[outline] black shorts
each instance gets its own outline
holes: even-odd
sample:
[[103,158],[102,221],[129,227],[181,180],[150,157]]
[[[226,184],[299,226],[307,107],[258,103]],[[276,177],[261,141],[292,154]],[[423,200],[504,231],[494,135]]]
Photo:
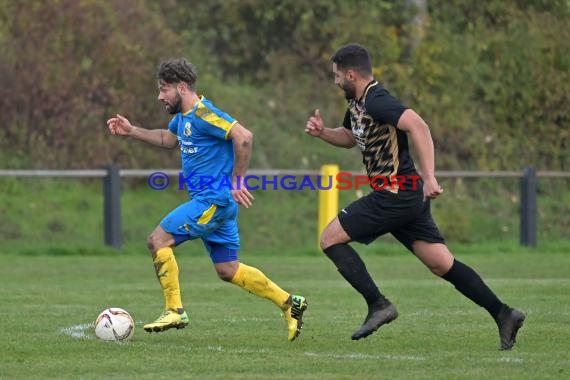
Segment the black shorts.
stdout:
[[429,200],[423,201],[423,191],[421,186],[418,190],[400,191],[396,194],[385,190],[374,191],[352,203],[341,211],[338,216],[341,225],[351,239],[361,243],[368,244],[385,233],[390,233],[413,253],[412,242],[419,240],[435,243],[444,243],[444,240],[431,215]]

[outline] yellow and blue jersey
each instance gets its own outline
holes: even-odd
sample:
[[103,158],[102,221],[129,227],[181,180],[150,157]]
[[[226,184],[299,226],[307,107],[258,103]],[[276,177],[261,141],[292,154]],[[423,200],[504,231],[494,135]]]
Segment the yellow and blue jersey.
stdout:
[[234,162],[234,153],[232,140],[228,138],[230,130],[238,122],[230,116],[218,108],[209,100],[201,95],[199,102],[189,112],[176,114],[170,122],[168,127],[169,131],[177,136],[181,153],[182,168],[185,184],[192,198],[204,199],[220,205],[225,205],[231,202],[231,185]]

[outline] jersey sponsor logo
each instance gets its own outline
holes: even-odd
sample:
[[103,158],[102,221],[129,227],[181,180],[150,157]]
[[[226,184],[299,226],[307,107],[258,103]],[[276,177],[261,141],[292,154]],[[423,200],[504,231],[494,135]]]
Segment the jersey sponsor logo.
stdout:
[[[184,140],[179,136],[178,139],[181,152],[187,154],[192,154],[198,152],[198,147],[194,146],[193,142]],[[188,127],[190,129],[189,124],[191,123],[187,123]]]
[[181,144],[180,148],[181,152],[187,154],[193,154],[198,152],[198,147],[193,146],[191,147],[183,147]]
[[352,131],[355,138],[355,140],[360,150],[363,151],[365,150],[365,146],[364,129],[362,126],[358,125],[352,127]]

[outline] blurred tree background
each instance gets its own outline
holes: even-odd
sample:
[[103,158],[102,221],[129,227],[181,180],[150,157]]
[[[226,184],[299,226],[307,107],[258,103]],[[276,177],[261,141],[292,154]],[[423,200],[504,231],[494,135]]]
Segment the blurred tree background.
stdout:
[[3,168],[98,168],[113,162],[126,168],[179,167],[178,155],[107,135],[105,120],[120,111],[135,124],[150,128],[164,128],[170,117],[156,99],[155,69],[163,58],[184,56],[196,64],[199,72],[199,90],[256,133],[256,146],[251,168],[318,168],[323,162],[336,162],[346,169],[360,169],[359,153],[331,149],[304,136],[303,129],[307,116],[316,108],[320,108],[328,126],[340,125],[346,104],[330,73],[330,57],[341,45],[355,41],[368,47],[373,57],[375,76],[408,105],[416,109],[430,124],[436,144],[438,169],[518,170],[529,162],[544,170],[570,170],[569,150],[570,92],[570,6],[567,0],[491,0],[477,3],[469,0],[313,0],[211,0],[207,1],[95,0],[31,0],[23,2],[0,0],[0,156]]
[[[165,128],[170,117],[157,100],[156,68],[164,58],[186,57],[197,66],[199,74],[198,90],[255,133],[255,147],[250,168],[317,169],[324,163],[338,163],[343,170],[362,170],[359,150],[334,149],[303,134],[306,119],[318,107],[328,126],[340,126],[347,102],[332,80],[330,56],[342,45],[355,41],[370,48],[376,77],[407,105],[417,110],[430,125],[436,146],[437,170],[519,170],[532,163],[540,170],[570,170],[570,48],[570,2],[566,0],[341,0],[186,0],[0,0],[0,160],[2,169],[98,169],[115,162],[123,168],[180,168],[179,153],[108,135],[105,120],[119,112],[146,128]],[[34,245],[60,241],[93,246],[100,244],[103,227],[100,180],[31,179],[3,177],[0,207],[0,240]],[[519,197],[518,179],[447,179],[440,180],[450,195],[434,202],[434,214],[444,235],[453,243],[517,242]],[[245,248],[305,247],[315,245],[316,192],[262,192],[256,192],[256,206],[240,214],[241,235]],[[128,190],[122,196],[125,242],[142,250],[149,227],[159,222],[166,210],[187,199],[186,193],[174,190],[157,196],[141,178],[124,180]],[[539,241],[566,240],[570,226],[568,179],[539,179]],[[343,191],[340,204],[345,204],[363,195],[358,191]]]

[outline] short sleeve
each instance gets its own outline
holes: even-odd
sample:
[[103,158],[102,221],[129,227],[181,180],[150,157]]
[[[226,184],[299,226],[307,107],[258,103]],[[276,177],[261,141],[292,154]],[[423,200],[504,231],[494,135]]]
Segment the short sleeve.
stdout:
[[168,125],[168,130],[173,134],[176,136],[178,135],[178,124],[179,116],[177,113],[171,120]]
[[365,99],[365,104],[366,112],[375,120],[383,124],[389,124],[396,127],[401,116],[408,107],[407,107],[389,93],[385,88],[381,90],[373,93]]
[[204,121],[203,132],[204,133],[219,139],[227,139],[231,128],[238,122],[226,113],[214,107],[207,108],[202,106],[196,111],[196,115]]

